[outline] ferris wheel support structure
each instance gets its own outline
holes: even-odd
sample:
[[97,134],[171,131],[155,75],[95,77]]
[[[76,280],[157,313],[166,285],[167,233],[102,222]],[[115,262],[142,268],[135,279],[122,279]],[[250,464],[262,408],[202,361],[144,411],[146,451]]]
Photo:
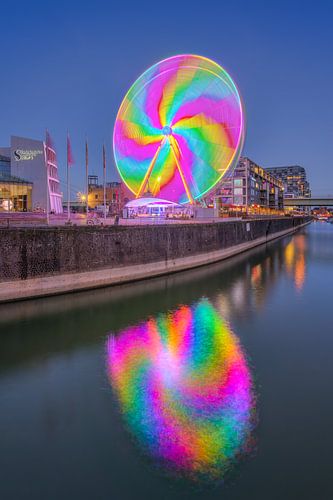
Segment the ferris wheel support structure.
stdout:
[[166,138],[164,138],[156,151],[156,152],[148,168],[141,185],[136,195],[136,198],[140,198],[144,192],[144,191],[149,180],[149,178],[151,174],[157,159],[160,151],[165,142]]
[[190,204],[194,205],[194,200],[192,196],[191,192],[186,181],[185,177],[178,159],[174,146],[173,142],[175,139],[171,136],[168,137],[169,142],[178,170],[188,198],[190,203]]

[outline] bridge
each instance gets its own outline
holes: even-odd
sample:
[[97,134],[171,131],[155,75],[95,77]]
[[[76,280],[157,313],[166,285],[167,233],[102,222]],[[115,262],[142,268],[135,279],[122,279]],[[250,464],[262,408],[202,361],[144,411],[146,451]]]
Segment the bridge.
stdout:
[[284,206],[286,207],[290,206],[295,207],[302,206],[302,207],[306,206],[315,207],[325,206],[325,207],[329,206],[333,206],[333,197],[320,198],[318,197],[315,197],[311,198],[285,198],[284,201]]

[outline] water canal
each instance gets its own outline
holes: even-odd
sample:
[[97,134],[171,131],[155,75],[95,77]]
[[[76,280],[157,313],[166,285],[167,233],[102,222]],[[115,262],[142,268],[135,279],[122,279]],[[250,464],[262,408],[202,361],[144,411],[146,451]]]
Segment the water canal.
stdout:
[[1,347],[0,352],[0,495],[1,499],[187,499],[333,499],[333,481],[331,472],[333,404],[332,399],[333,364],[332,347],[333,226],[325,223],[315,223],[300,232],[220,263],[194,270],[130,285],[0,306]]

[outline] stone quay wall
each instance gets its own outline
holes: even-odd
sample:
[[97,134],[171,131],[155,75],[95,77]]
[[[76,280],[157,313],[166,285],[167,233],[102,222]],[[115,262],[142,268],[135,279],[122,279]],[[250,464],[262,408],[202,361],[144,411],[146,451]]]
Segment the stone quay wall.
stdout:
[[266,220],[235,221],[129,226],[107,226],[28,228],[0,228],[0,280],[3,284],[0,294],[0,301],[12,300],[59,293],[135,280],[198,266],[220,260],[272,239],[292,232],[310,222],[310,218],[302,217],[283,217]]

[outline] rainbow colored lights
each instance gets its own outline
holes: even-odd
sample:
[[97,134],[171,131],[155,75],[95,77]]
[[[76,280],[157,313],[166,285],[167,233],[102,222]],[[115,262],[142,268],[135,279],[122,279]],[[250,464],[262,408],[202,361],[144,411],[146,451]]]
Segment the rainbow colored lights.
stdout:
[[212,189],[237,162],[242,148],[244,136],[244,123],[241,99],[233,81],[226,71],[212,60],[196,55],[179,55],[159,62],[150,68],[138,78],[125,97],[120,107],[114,129],[114,154],[117,167],[122,178],[130,190],[139,198],[148,190],[162,198],[179,203],[194,202]]
[[230,468],[248,448],[253,425],[254,397],[251,375],[238,340],[216,310],[207,299],[203,299],[194,305],[181,307],[173,312],[163,314],[109,337],[107,344],[109,377],[129,427],[140,443],[155,461],[170,469],[195,479],[221,480]]

